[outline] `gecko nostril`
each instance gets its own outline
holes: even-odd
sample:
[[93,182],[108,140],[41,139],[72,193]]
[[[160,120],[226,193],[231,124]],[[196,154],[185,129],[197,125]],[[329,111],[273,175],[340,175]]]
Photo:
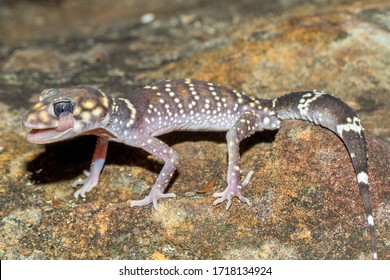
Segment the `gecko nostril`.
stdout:
[[36,118],[32,118],[33,114],[30,113],[32,112],[29,112],[25,114],[22,119],[22,125],[26,127],[33,126],[34,126],[36,122]]
[[32,118],[33,114],[32,116],[31,112],[26,113],[23,117],[22,121],[24,122],[22,123],[27,123],[34,124],[35,122],[35,118]]

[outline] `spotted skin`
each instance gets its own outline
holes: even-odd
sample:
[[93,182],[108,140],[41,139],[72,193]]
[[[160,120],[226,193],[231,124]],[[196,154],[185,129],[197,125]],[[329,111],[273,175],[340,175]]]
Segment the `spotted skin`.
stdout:
[[242,193],[254,172],[250,171],[242,182],[241,178],[239,145],[242,140],[257,132],[265,130],[274,130],[280,128],[280,121],[286,119],[297,119],[306,120],[329,129],[338,135],[343,141],[350,155],[356,174],[366,216],[370,231],[373,258],[377,258],[374,225],[368,186],[367,153],[363,129],[358,118],[352,109],[339,99],[331,95],[319,91],[293,92],[272,100],[250,97],[243,93],[215,84],[197,80],[184,79],[180,80],[164,81],[149,85],[130,94],[125,98],[117,98],[90,87],[85,86],[63,89],[48,89],[43,91],[39,102],[23,117],[23,126],[33,129],[27,136],[28,141],[41,144],[59,141],[84,134],[91,134],[99,136],[89,172],[85,172],[86,178],[73,184],[83,186],[75,192],[75,197],[83,196],[98,184],[99,176],[104,165],[109,141],[121,142],[127,145],[140,148],[164,161],[163,167],[149,194],[143,200],[133,200],[130,206],[140,206],[152,204],[155,209],[160,198],[176,197],[174,193],[164,193],[176,169],[179,157],[175,151],[156,137],[169,132],[182,130],[193,131],[226,131],[228,158],[227,186],[224,191],[214,194],[216,204],[226,201],[228,210],[234,197],[238,197],[242,202],[251,203]]

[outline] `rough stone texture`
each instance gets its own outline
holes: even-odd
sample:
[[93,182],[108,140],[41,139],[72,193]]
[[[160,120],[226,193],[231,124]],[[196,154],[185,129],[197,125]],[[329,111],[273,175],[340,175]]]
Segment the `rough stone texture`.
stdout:
[[[156,80],[189,77],[213,81],[245,91],[249,94],[271,98],[288,91],[314,88],[331,92],[343,99],[358,112],[366,131],[369,154],[369,178],[378,239],[379,258],[390,259],[390,70],[390,3],[386,1],[269,1],[248,0],[244,1],[171,1],[169,5],[157,0],[148,1],[120,0],[114,5],[102,0],[89,4],[85,1],[54,0],[50,1],[1,1],[0,10],[0,259],[360,259],[370,258],[369,239],[353,168],[343,143],[330,131],[302,121],[285,121],[278,133],[259,133],[242,143],[242,168],[245,173],[254,170],[255,174],[245,193],[252,200],[252,207],[235,201],[228,212],[224,206],[212,206],[212,193],[225,187],[226,157],[225,137],[223,133],[172,133],[161,138],[177,150],[181,158],[177,175],[170,190],[179,196],[175,199],[160,201],[158,213],[149,207],[129,208],[130,200],[145,196],[162,166],[160,161],[137,149],[111,143],[108,159],[99,184],[84,200],[74,200],[71,184],[89,164],[94,144],[94,137],[83,137],[42,147],[25,142],[26,131],[20,125],[22,115],[37,99],[40,90],[49,87],[88,84],[119,95]],[[212,190],[204,194],[195,193],[216,178],[217,182]]]

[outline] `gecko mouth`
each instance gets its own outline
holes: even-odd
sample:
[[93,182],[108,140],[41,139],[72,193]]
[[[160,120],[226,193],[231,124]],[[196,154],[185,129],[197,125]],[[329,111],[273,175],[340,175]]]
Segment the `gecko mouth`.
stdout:
[[27,141],[38,144],[42,144],[54,142],[72,137],[74,133],[72,133],[72,129],[74,125],[73,119],[73,115],[67,112],[63,112],[59,117],[58,127],[48,128],[44,128],[40,129],[34,128],[28,133],[27,137]]
[[58,131],[57,128],[49,128],[45,129],[33,129],[28,133],[27,137],[27,141],[32,142],[30,143],[42,144],[54,142],[59,140],[64,139],[64,137],[71,129],[70,127],[69,129],[62,131]]

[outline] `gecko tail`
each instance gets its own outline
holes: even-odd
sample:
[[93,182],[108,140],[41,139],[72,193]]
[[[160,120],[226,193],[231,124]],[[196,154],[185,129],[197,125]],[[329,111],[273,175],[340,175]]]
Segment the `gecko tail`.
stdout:
[[376,241],[374,226],[374,220],[371,207],[368,178],[367,151],[364,130],[356,113],[345,103],[340,99],[324,92],[313,90],[315,91],[293,92],[272,100],[273,108],[278,118],[282,120],[289,119],[293,119],[306,120],[326,128],[334,132],[343,142],[347,149],[353,164],[363,202],[366,217],[369,228],[372,248],[372,255],[375,260],[377,258]]

